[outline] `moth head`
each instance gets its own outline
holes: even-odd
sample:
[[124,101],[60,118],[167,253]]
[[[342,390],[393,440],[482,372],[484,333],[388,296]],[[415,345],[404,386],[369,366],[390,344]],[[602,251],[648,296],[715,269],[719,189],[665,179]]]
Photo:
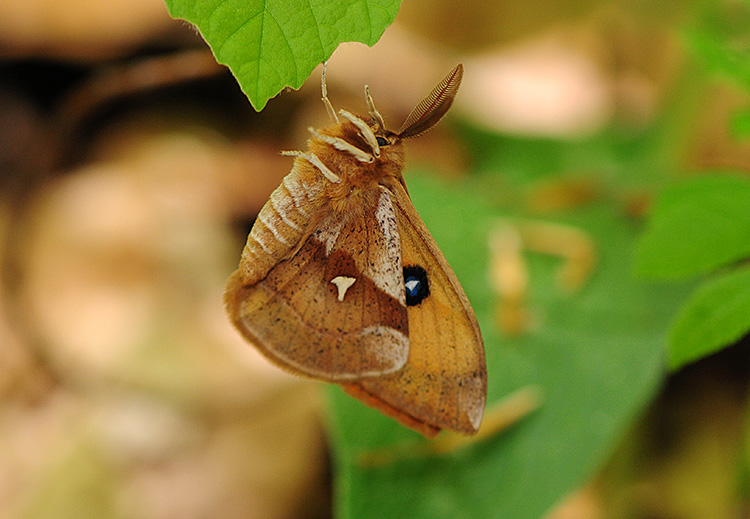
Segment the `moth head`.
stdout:
[[[361,179],[376,178],[388,175],[400,176],[404,165],[405,155],[402,140],[418,136],[432,129],[448,111],[457,93],[463,74],[463,66],[459,64],[415,107],[397,132],[388,129],[382,116],[376,108],[368,86],[364,87],[369,116],[361,117],[344,110],[335,111],[327,95],[325,76],[326,68],[324,64],[321,82],[322,98],[333,124],[319,131],[310,129],[320,146],[317,151],[324,153],[323,147],[328,146],[339,152],[344,152],[344,160],[358,165],[357,177]],[[368,170],[372,174],[361,174]],[[350,177],[345,172],[343,177]]]
[[401,140],[421,135],[434,127],[444,116],[452,104],[461,82],[463,74],[463,66],[459,62],[433,89],[411,112],[397,132],[387,130],[382,116],[375,106],[368,86],[365,86],[365,94],[372,127],[376,134],[379,146],[391,145]]
[[[397,132],[389,131],[386,127],[383,117],[376,108],[368,86],[365,86],[365,95],[370,119],[365,122],[375,136],[377,145],[369,139],[367,135],[362,135],[376,154],[379,146],[392,145],[398,140],[419,136],[433,128],[442,118],[451,106],[459,88],[463,75],[463,65],[459,62],[411,112]],[[332,122],[337,123],[341,122],[327,95],[326,76],[327,63],[323,63],[321,82],[322,98]],[[350,120],[353,124],[358,125],[348,112],[340,111],[339,114]],[[363,118],[355,118],[362,122]]]
[[450,108],[456,95],[463,76],[463,67],[460,63],[455,66],[411,112],[397,132],[390,131],[386,127],[383,117],[376,108],[368,86],[365,86],[365,94],[370,118],[368,124],[373,133],[377,146],[371,145],[373,151],[380,155],[385,152],[386,157],[391,154],[391,150],[403,156],[401,141],[408,138],[416,137],[425,133],[431,129],[440,121]]

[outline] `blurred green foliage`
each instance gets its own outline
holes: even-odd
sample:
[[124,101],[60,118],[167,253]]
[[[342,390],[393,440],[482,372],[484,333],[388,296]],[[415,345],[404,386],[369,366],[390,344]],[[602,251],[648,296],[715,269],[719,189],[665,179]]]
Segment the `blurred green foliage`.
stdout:
[[741,139],[750,137],[750,110],[738,110],[734,115],[731,126],[732,132],[735,137]]
[[358,466],[359,454],[409,440],[420,441],[414,434],[334,389],[334,444],[339,472],[341,517],[413,517],[539,518],[563,496],[585,482],[607,457],[635,417],[654,394],[662,378],[664,325],[686,293],[684,289],[634,281],[631,272],[631,256],[637,230],[625,213],[605,199],[556,214],[554,220],[588,233],[597,244],[598,262],[595,273],[578,294],[569,294],[556,283],[561,259],[537,255],[529,255],[530,304],[535,324],[529,332],[514,338],[504,337],[495,322],[495,296],[488,281],[488,232],[502,222],[512,222],[527,215],[499,208],[488,194],[491,177],[478,177],[457,185],[441,184],[424,176],[406,176],[415,205],[459,277],[475,309],[485,338],[489,380],[488,413],[513,391],[533,385],[542,389],[543,406],[502,434],[450,456],[404,461],[381,467],[367,468]]
[[[745,171],[715,173],[707,170],[699,179],[683,180],[661,193],[647,228],[640,241],[636,268],[640,274],[656,279],[676,279],[702,275],[721,268],[727,269],[691,296],[685,304],[672,328],[668,345],[670,366],[675,369],[701,358],[735,342],[750,331],[750,313],[747,301],[750,297],[750,285],[743,270],[732,271],[731,264],[746,262],[750,257],[750,182]],[[687,31],[687,39],[707,71],[729,81],[746,92],[750,90],[750,7],[747,2],[707,2],[702,7],[697,23]],[[748,109],[740,109],[729,123],[731,133],[738,139],[748,135]]]
[[[738,339],[750,329],[750,271],[729,264],[746,261],[750,253],[750,182],[735,175],[705,173],[705,178],[684,180],[684,153],[701,104],[694,101],[717,72],[743,90],[750,90],[749,2],[701,2],[684,33],[694,52],[674,86],[674,96],[654,121],[640,131],[622,131],[614,126],[586,139],[564,141],[492,135],[467,127],[463,131],[475,161],[475,175],[449,186],[409,172],[406,179],[415,205],[459,277],[475,309],[485,338],[490,385],[488,410],[513,391],[533,384],[542,389],[544,406],[501,435],[447,456],[406,460],[379,467],[362,467],[358,462],[360,454],[407,441],[426,441],[332,387],[332,427],[338,516],[359,518],[508,517],[519,519],[540,517],[599,469],[664,379],[665,344],[669,343],[669,365],[674,368],[698,359]],[[319,12],[308,3],[266,2],[261,8],[239,0],[205,2],[166,0],[173,16],[185,18],[198,26],[220,62],[228,64],[257,110],[284,86],[298,87],[317,63],[327,58],[339,42],[348,39],[373,44],[395,16],[399,2],[328,2],[331,11]],[[559,259],[529,254],[529,307],[534,325],[520,337],[505,337],[495,322],[495,299],[488,277],[489,247],[486,237],[499,222],[541,218],[522,203],[541,181],[569,175],[592,186],[596,196],[576,206],[561,209],[543,218],[584,231],[596,243],[598,260],[593,276],[575,294],[562,290],[555,280]],[[635,191],[662,192],[644,233],[623,200]],[[748,111],[739,111],[732,124],[736,136],[749,134]],[[696,277],[724,268],[691,294]],[[300,17],[289,17],[290,9],[299,9]]]
[[715,352],[722,347],[736,342],[750,330],[750,268],[744,266],[712,279],[693,293],[680,311],[670,335],[670,366],[675,369]]
[[686,31],[688,40],[697,55],[701,57],[708,69],[732,79],[745,89],[750,91],[750,45],[748,31],[750,24],[750,9],[747,1],[737,2],[722,2],[711,1],[703,3],[698,14],[696,24]]
[[712,174],[681,182],[664,190],[659,198],[648,226],[640,240],[636,265],[639,274],[656,279],[682,279],[710,272],[716,269],[750,257],[750,180],[746,178]]

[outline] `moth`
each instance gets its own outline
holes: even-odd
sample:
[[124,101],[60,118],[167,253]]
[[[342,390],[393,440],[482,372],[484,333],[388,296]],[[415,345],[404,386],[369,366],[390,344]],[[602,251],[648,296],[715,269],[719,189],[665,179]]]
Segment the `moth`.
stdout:
[[272,362],[291,373],[341,385],[346,392],[429,438],[446,429],[469,435],[477,432],[483,415],[487,384],[483,342],[474,312],[455,275],[411,203],[402,173],[405,162],[404,140],[425,133],[443,117],[453,102],[464,72],[460,63],[416,106],[397,133],[387,129],[383,118],[375,106],[368,87],[364,87],[369,116],[357,116],[345,110],[335,111],[327,96],[324,67],[322,81],[322,99],[333,123],[320,129],[309,128],[308,151],[281,152],[295,157],[293,167],[259,213],[243,249],[238,269],[229,278],[225,294],[226,311],[241,334]]

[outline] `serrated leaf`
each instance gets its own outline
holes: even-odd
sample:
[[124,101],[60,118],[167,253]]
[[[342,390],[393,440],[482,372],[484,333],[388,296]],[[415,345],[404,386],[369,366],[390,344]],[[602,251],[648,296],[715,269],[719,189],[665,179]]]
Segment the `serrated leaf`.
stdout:
[[662,279],[678,279],[705,273],[735,261],[750,257],[750,180],[741,177],[712,175],[684,182],[668,189],[660,196],[638,248],[636,259],[636,271],[641,275]]
[[298,89],[317,65],[328,58],[341,42],[352,41],[372,45],[377,42],[387,26],[393,22],[400,6],[400,0],[330,0],[322,1],[300,0],[165,0],[171,17],[183,19],[195,25],[212,50],[218,62],[228,66],[255,109],[260,111],[269,99],[287,87]]
[[669,364],[672,369],[677,369],[686,364],[697,360],[735,342],[750,331],[750,267],[744,267],[713,280],[694,292],[679,313],[671,331],[669,343]]

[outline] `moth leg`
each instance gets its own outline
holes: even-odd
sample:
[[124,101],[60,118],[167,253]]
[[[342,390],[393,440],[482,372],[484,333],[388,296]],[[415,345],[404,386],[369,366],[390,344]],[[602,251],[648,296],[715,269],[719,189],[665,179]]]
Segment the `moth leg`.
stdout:
[[301,157],[307,160],[317,168],[327,179],[333,183],[340,183],[343,179],[334,173],[312,152],[292,151],[282,151],[281,154],[287,156]]
[[360,131],[360,135],[367,143],[370,146],[375,157],[380,157],[380,148],[374,133],[367,123],[358,117],[347,111],[342,109],[343,110],[339,110],[339,114],[354,124]]
[[369,154],[362,150],[354,146],[342,138],[329,136],[330,135],[323,135],[313,128],[311,127],[307,129],[317,138],[339,150],[348,152],[361,162],[366,163],[372,163],[374,160],[374,156]]
[[512,426],[538,408],[542,402],[542,396],[540,387],[533,385],[522,388],[509,395],[494,406],[487,410],[482,424],[476,435],[469,437],[459,435],[450,431],[446,431],[441,435],[426,442],[406,442],[384,449],[365,452],[360,454],[357,461],[360,466],[366,467],[381,466],[404,460],[453,453],[466,447],[495,436]]
[[321,84],[322,100],[325,106],[330,119],[337,124],[341,123],[340,122],[335,110],[332,105],[328,97],[326,79],[327,61],[323,62],[321,77]]
[[375,106],[373,99],[370,93],[369,85],[365,85],[365,95],[369,113],[372,118],[377,122],[381,129],[385,129],[385,125],[384,120],[382,116]]

